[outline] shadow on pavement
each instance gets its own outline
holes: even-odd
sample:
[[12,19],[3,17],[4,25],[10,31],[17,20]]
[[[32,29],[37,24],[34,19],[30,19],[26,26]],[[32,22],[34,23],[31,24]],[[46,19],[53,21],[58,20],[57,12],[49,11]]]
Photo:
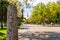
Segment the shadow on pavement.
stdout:
[[30,29],[28,28],[19,28],[23,30],[24,29]]
[[54,32],[33,32],[33,33],[29,31],[30,32],[19,33],[18,37],[19,35],[19,40],[60,40],[60,33]]

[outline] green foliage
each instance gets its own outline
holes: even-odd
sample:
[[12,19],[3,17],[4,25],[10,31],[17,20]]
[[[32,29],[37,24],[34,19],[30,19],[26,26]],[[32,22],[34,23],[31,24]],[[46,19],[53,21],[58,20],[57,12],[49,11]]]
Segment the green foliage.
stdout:
[[5,21],[6,23],[7,17],[7,7],[9,4],[9,2],[5,1],[1,1],[0,4],[0,21]]
[[1,29],[3,29],[3,22],[5,22],[6,24],[7,20],[7,8],[9,4],[9,2],[2,0],[0,2],[0,17]]
[[56,23],[60,23],[60,5],[54,2],[52,3],[49,2],[49,3],[45,5],[44,3],[41,3],[35,6],[31,16],[29,19],[30,19],[32,23],[38,23],[36,24],[45,23],[52,23],[50,22]]
[[[6,0],[0,0],[0,18],[1,28],[3,28],[3,23],[6,23],[7,21],[7,10],[8,6],[11,2],[10,2]],[[13,3],[15,5],[16,4],[18,12],[19,12],[20,6],[20,2],[16,1],[18,2],[12,1],[12,5]],[[18,13],[17,15],[19,15]]]

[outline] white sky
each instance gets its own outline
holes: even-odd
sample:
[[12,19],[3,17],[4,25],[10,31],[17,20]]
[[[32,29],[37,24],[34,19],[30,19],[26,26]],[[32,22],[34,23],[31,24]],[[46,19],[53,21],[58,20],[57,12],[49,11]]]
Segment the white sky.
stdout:
[[33,4],[34,6],[39,3],[42,2],[45,4],[47,4],[49,2],[56,2],[58,0],[36,0]]
[[[42,2],[45,4],[47,4],[49,2],[56,2],[58,0],[31,0],[33,1],[28,3],[33,3],[34,6],[39,3]],[[24,1],[20,0],[18,0],[22,2]]]
[[[49,2],[56,2],[58,0],[32,0],[31,2],[27,1],[32,4],[33,2],[33,6],[37,5],[38,3],[43,2],[45,4],[47,4]],[[24,17],[28,18],[27,17],[28,12],[30,17],[31,13],[28,11],[31,9],[25,9],[26,11],[24,13]],[[23,2],[23,0],[18,0],[21,2]]]

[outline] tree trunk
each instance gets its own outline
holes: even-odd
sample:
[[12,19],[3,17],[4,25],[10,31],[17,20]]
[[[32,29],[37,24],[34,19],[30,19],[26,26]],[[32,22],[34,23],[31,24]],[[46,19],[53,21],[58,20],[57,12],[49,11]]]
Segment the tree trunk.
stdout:
[[5,40],[18,40],[18,30],[17,25],[18,27],[17,15],[17,10],[15,6],[16,5],[11,4],[8,6],[7,19],[7,28],[8,26],[7,31],[7,39]]
[[1,29],[3,29],[3,24],[1,20]]

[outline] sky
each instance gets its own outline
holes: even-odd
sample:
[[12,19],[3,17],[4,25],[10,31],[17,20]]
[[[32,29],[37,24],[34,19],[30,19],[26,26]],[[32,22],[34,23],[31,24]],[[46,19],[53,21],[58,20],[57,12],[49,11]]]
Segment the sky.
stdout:
[[[38,3],[43,2],[45,4],[47,4],[49,2],[56,2],[58,0],[34,0],[30,1],[30,0],[27,2],[29,3],[33,6],[36,6]],[[30,18],[31,12],[30,11],[34,8],[26,8],[25,4],[24,6],[24,17],[27,18],[28,18],[28,15]],[[23,2],[23,0],[18,0],[21,2]],[[33,4],[32,5],[32,3],[33,3]]]

